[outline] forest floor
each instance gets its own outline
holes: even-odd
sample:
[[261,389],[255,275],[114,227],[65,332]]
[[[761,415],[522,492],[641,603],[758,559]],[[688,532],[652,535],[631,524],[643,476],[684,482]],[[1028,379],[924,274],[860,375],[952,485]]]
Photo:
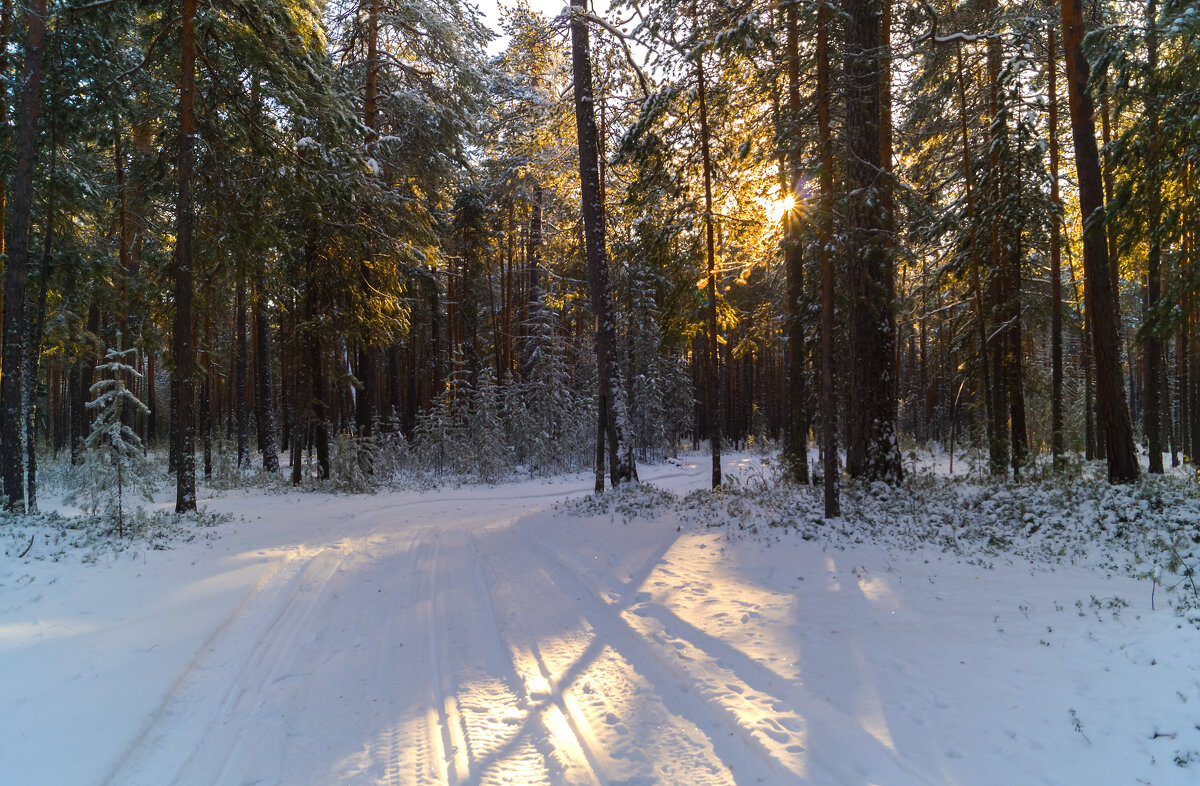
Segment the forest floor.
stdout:
[[[993,531],[975,548],[896,533],[914,531],[884,505],[876,526],[779,520],[779,511],[812,509],[752,493],[765,471],[759,459],[742,454],[727,461],[735,489],[716,500],[699,492],[710,476],[705,455],[641,470],[646,487],[589,500],[590,477],[348,495],[252,490],[215,493],[201,505],[233,516],[170,542],[101,550],[70,546],[69,534],[6,523],[0,546],[0,780],[7,784],[429,784],[456,783],[745,784],[1194,784],[1200,776],[1200,632],[1171,606],[1178,597],[1137,571],[1119,545],[1098,549],[1030,548],[1050,531],[1073,527],[1032,511],[1019,521],[995,521],[1022,536],[1001,544]],[[996,519],[978,499],[959,507]]]

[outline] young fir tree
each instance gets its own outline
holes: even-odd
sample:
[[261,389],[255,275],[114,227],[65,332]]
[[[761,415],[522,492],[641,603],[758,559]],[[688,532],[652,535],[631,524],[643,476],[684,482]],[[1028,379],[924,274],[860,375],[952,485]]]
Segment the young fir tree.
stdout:
[[129,361],[138,350],[132,349],[108,349],[104,363],[95,366],[100,379],[91,386],[92,400],[85,406],[95,414],[90,433],[85,442],[83,485],[76,499],[82,496],[88,513],[115,522],[118,534],[123,536],[125,499],[130,493],[137,493],[148,500],[153,487],[149,480],[141,439],[125,421],[124,412],[131,411],[148,414],[148,408],[126,385],[126,379],[140,379],[141,375]]

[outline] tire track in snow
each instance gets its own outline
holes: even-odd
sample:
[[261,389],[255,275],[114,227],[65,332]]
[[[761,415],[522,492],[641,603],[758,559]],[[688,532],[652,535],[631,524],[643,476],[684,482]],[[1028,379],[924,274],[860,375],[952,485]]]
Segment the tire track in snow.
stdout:
[[[328,549],[323,550],[309,562],[293,587],[283,606],[257,639],[195,749],[172,783],[179,783],[185,778],[191,780],[199,765],[198,756],[208,761],[215,759],[224,763],[212,782],[224,782],[231,766],[239,757],[250,736],[238,732],[242,725],[231,721],[251,718],[258,714],[267,690],[279,679],[285,663],[295,657],[294,643],[301,632],[307,632],[309,621],[326,600],[326,589],[345,559],[344,546],[335,553]],[[214,744],[223,752],[214,756]]]
[[[362,762],[358,770],[344,773],[345,778],[367,777],[380,786],[402,786],[440,782],[440,742],[433,749],[434,741],[429,731],[429,716],[423,712],[415,725],[402,726],[398,721],[415,708],[403,702],[413,699],[411,658],[424,658],[419,647],[404,648],[406,643],[399,640],[399,632],[406,629],[399,624],[412,610],[402,600],[421,602],[429,588],[419,568],[428,560],[433,544],[424,537],[428,531],[420,531],[412,537],[404,551],[404,558],[396,569],[389,569],[388,574],[399,579],[382,599],[381,615],[384,621],[377,649],[371,684],[386,694],[385,710],[375,720],[370,739],[361,754]],[[424,693],[419,691],[422,706],[426,703]]]
[[[178,783],[201,766],[201,759],[220,762],[224,769],[240,740],[222,727],[238,713],[259,702],[289,650],[290,645],[322,597],[324,589],[345,558],[340,546],[323,549],[294,567],[288,561],[255,588],[206,643],[163,700],[142,735],[138,737],[101,783],[105,784]],[[253,646],[244,651],[237,644],[244,639],[239,630],[260,617],[252,611],[256,601],[262,600],[269,587],[287,573],[291,573],[277,593],[269,597],[268,623],[254,638]],[[182,751],[177,740],[188,735],[188,719],[200,714],[212,718]],[[207,692],[216,671],[233,670],[233,679],[216,700]],[[213,743],[220,746],[218,756],[211,756]],[[208,780],[217,781],[220,772]]]
[[451,650],[448,645],[443,603],[439,586],[439,557],[442,544],[440,536],[435,543],[428,570],[429,596],[426,624],[429,652],[430,686],[433,692],[432,703],[437,715],[437,728],[440,735],[444,782],[457,785],[468,772],[466,740],[461,718],[458,712],[455,693],[449,672],[441,658]]
[[626,585],[609,572],[598,578],[595,564],[562,556],[524,534],[525,547],[538,554],[543,564],[558,565],[556,576],[581,588],[590,606],[630,634],[642,648],[672,674],[697,686],[697,694],[767,762],[777,769],[782,765],[788,778],[815,778],[817,782],[862,783],[864,761],[849,762],[825,757],[805,742],[816,725],[838,740],[856,740],[856,747],[877,778],[880,771],[887,772],[885,783],[935,784],[939,780],[914,770],[913,765],[864,729],[860,721],[813,694],[802,683],[787,681],[731,645],[695,627],[661,604],[625,597],[636,590],[634,579]]

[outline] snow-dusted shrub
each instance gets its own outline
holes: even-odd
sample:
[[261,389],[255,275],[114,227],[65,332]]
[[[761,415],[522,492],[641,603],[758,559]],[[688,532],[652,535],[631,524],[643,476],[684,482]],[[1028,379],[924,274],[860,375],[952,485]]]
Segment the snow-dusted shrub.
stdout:
[[376,439],[370,436],[360,437],[348,431],[340,431],[334,440],[330,460],[331,464],[330,483],[336,490],[351,493],[363,493],[374,492],[378,487],[378,477],[375,472],[375,463],[377,450]]
[[374,448],[374,473],[381,483],[395,479],[399,473],[409,468],[411,461],[410,445],[401,430],[399,420],[393,419],[386,430],[380,431],[377,427]]
[[767,432],[766,419],[760,407],[755,402],[752,406],[750,422],[750,432],[747,439],[747,449],[764,456],[772,451],[772,444]]
[[[659,497],[653,505],[674,505],[682,520],[700,528],[721,528],[733,537],[778,538],[797,537],[840,549],[871,541],[889,551],[945,555],[987,568],[1000,561],[1050,569],[1059,564],[1088,565],[1097,569],[1153,579],[1177,609],[1200,626],[1200,490],[1190,473],[1142,477],[1137,483],[1114,485],[1105,480],[1103,464],[1093,464],[1081,475],[1048,475],[1023,482],[982,480],[976,477],[948,477],[927,471],[912,472],[901,485],[846,483],[842,499],[842,517],[825,520],[821,486],[801,486],[772,482],[771,467],[714,490],[696,490],[675,501]],[[614,512],[623,504],[622,516],[634,513],[620,495],[603,496],[567,506],[570,513]]]
[[237,467],[236,440],[225,435],[222,429],[215,428],[216,435],[210,439],[210,443],[207,449],[210,451],[211,471],[204,479],[205,485],[215,489],[227,490],[242,487],[248,482],[247,473]]
[[650,483],[625,484],[599,494],[593,494],[580,498],[559,503],[558,510],[568,515],[577,516],[607,515],[614,521],[618,520],[627,523],[637,518],[653,518],[663,511],[672,509],[678,504],[679,498],[671,492],[660,488]]
[[125,534],[117,534],[110,521],[100,516],[66,516],[54,511],[8,517],[0,516],[4,526],[0,527],[0,555],[32,561],[97,563],[109,559],[138,558],[148,551],[168,550],[177,544],[219,538],[218,526],[233,520],[232,514],[201,510],[178,515],[168,508],[150,511],[140,509],[129,519]]

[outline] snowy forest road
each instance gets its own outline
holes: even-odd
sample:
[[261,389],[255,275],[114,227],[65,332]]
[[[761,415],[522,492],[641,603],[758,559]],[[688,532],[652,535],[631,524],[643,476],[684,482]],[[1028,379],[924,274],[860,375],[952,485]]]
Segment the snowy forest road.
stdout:
[[[929,783],[888,753],[853,720],[821,706],[802,686],[648,600],[642,586],[658,573],[680,534],[671,530],[634,534],[617,522],[627,560],[600,559],[601,549],[550,511],[553,502],[589,490],[583,485],[546,490],[526,485],[428,494],[341,500],[330,542],[308,541],[266,575],[195,657],[108,776],[105,784],[364,783],[391,784],[868,783],[849,763],[809,758],[806,740],[812,717],[819,717],[830,734],[855,741],[875,768],[904,778],[888,783]],[[708,478],[703,466],[654,468],[647,478],[661,486],[687,490]]]
[[[320,783],[332,781],[393,784],[494,783],[765,783],[806,779],[812,766],[820,783],[863,783],[861,777],[805,762],[804,716],[788,706],[803,693],[748,657],[676,619],[669,635],[642,606],[639,590],[679,535],[671,532],[638,544],[635,564],[598,569],[578,562],[598,558],[592,543],[564,540],[563,522],[547,511],[553,501],[588,490],[584,486],[543,491],[513,494],[505,487],[382,500],[369,497],[339,506],[337,536],[325,545],[304,544],[264,578],[198,653],[104,782],[109,784]],[[661,467],[647,479],[664,486],[688,487],[704,481],[704,468]]]
[[[1089,568],[969,564],[931,550],[909,553],[868,542],[838,546],[769,526],[754,532],[746,513],[754,498],[730,486],[719,519],[703,518],[706,496],[665,503],[650,485],[590,503],[590,476],[543,481],[346,495],[240,490],[202,502],[238,517],[202,538],[165,549],[113,553],[91,565],[65,559],[0,563],[0,707],[0,783],[116,786],[318,784],[812,784],[838,786],[1116,782],[1190,783],[1186,762],[1200,698],[1195,659],[1170,612],[1152,614],[1143,584]],[[708,485],[707,460],[696,455],[682,466],[651,467],[642,476],[658,488],[682,494]],[[734,455],[725,464],[727,477],[762,478],[761,459]]]

